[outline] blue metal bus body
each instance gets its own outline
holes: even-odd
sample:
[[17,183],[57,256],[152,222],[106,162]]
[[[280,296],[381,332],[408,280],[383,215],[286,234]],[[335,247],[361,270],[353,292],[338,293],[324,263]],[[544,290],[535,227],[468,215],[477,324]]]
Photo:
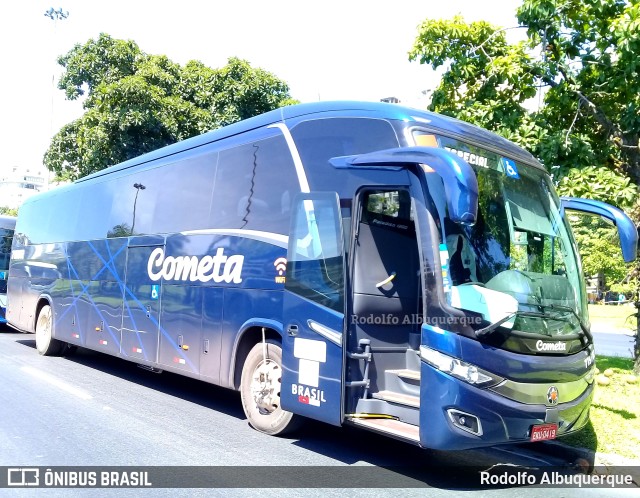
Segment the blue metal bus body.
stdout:
[[339,102],[289,106],[155,151],[27,200],[19,212],[8,284],[7,320],[15,328],[34,333],[40,354],[64,354],[77,345],[130,360],[151,369],[170,371],[241,391],[243,406],[252,426],[271,435],[285,432],[300,415],[338,425],[348,423],[430,448],[461,449],[513,442],[544,440],[572,432],[586,425],[593,388],[593,353],[579,259],[564,214],[564,207],[607,215],[617,221],[628,258],[635,256],[637,242],[623,213],[598,205],[558,199],[543,167],[530,154],[497,135],[450,118],[390,104]]

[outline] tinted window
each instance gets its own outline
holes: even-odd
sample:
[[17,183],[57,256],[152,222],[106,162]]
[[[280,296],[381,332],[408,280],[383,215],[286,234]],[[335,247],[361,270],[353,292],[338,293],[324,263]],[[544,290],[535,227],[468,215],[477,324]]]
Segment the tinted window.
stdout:
[[337,194],[316,194],[312,201],[299,198],[295,205],[293,229],[289,243],[289,257],[287,268],[286,289],[339,312],[343,312],[344,300],[344,269],[339,207]]
[[193,158],[168,167],[159,172],[160,193],[156,198],[153,219],[153,233],[168,233],[209,228],[209,214],[211,209],[212,197],[216,167],[217,154],[213,153]]
[[19,244],[29,243],[33,244],[64,240],[72,240],[76,232],[77,221],[79,216],[81,192],[62,188],[59,192],[49,193],[43,198],[27,202],[20,208],[16,231]]
[[137,235],[153,233],[153,215],[161,184],[159,178],[162,168],[155,168],[150,170],[141,171],[119,178],[114,181],[109,182],[109,188],[113,197],[108,235],[110,237],[127,236],[133,234]]
[[20,207],[18,219],[17,218],[15,237],[16,241],[16,245],[20,246],[37,242],[34,232],[37,225],[35,224],[36,214],[36,202],[30,201],[25,203]]
[[109,183],[110,195],[113,199],[108,236],[113,237],[144,234],[169,233],[207,228],[209,216],[215,172],[216,153],[209,153],[169,164],[133,173]]
[[224,150],[220,153],[209,151],[164,165],[131,171],[127,170],[108,176],[100,182],[83,182],[48,195],[44,199],[28,202],[20,210],[19,227],[31,243],[97,239],[105,237],[124,237],[136,234],[170,233],[211,228],[242,228],[287,234],[291,201],[300,188],[290,152],[282,135],[279,135]]
[[384,120],[368,118],[329,118],[305,121],[293,127],[291,131],[302,161],[314,190],[335,191],[336,171],[327,160],[333,157],[360,154],[398,147],[399,143],[396,135],[390,123]]
[[276,136],[221,151],[216,177],[215,190],[212,205],[212,226],[222,228],[244,228],[284,234],[288,233],[290,207],[293,196],[300,191],[299,185],[291,155],[283,136]]
[[0,229],[0,281],[7,277],[4,271],[8,270],[9,266],[9,261],[11,253],[12,242],[13,238],[13,230],[7,229]]
[[74,232],[70,237],[64,238],[58,237],[58,240],[89,240],[103,238],[107,235],[109,220],[108,213],[110,213],[113,200],[109,191],[107,182],[96,184],[83,186],[74,193],[82,194],[80,214],[77,221],[74,225]]

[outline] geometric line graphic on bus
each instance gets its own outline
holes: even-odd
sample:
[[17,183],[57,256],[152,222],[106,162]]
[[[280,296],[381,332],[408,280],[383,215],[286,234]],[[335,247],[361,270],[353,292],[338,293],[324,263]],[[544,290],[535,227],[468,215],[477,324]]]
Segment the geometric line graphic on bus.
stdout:
[[[79,316],[77,306],[78,301],[84,294],[100,318],[106,323],[108,323],[100,311],[95,302],[91,297],[88,291],[90,285],[84,286],[78,272],[73,264],[65,246],[65,253],[69,274],[69,285],[73,299],[70,305],[60,316],[61,321],[72,308],[75,312],[77,324],[80,324]],[[103,273],[105,269],[109,269],[116,279],[119,280],[119,276],[108,264],[120,253],[125,246],[123,245],[111,258],[109,263],[105,262],[99,253],[91,243],[88,244],[94,252],[100,258],[104,265],[88,282],[95,281]],[[81,289],[77,295],[74,291],[72,274],[76,277]],[[109,333],[116,343],[119,344],[119,341],[108,326]],[[81,335],[83,334],[80,325],[78,329]]]
[[[61,314],[59,320],[63,319],[72,309],[76,316],[76,320],[79,324],[78,301],[85,296],[88,302],[99,317],[106,324],[110,323],[102,314],[98,306],[89,293],[89,285],[83,285],[79,273],[76,269],[65,247],[65,254],[69,271],[69,285],[73,298],[71,304]],[[104,265],[93,275],[89,282],[97,281],[96,279],[106,271],[112,274],[123,296],[129,296],[140,311],[146,311],[144,306],[131,289],[124,284],[115,266],[114,261],[127,246],[126,242],[112,255],[109,246],[108,241],[104,241],[109,257],[107,261],[90,241],[85,242]],[[123,298],[122,320],[120,324],[121,332],[125,316],[129,319],[133,328],[132,332],[136,334],[136,339],[144,359],[149,361],[148,355],[140,335],[140,331],[137,325],[129,303],[129,299]],[[170,335],[153,316],[147,317],[151,322],[167,340],[175,352],[193,372],[198,371],[193,363]],[[121,346],[122,334],[119,339],[108,325],[108,332],[124,356],[130,356]],[[83,337],[85,333],[78,327],[80,335],[79,339],[84,343]],[[77,279],[80,289],[74,288],[73,277]],[[155,361],[155,357],[150,360]]]
[[[86,295],[87,300],[92,306],[99,317],[104,323],[108,323],[88,291],[90,285],[84,286],[76,269],[69,258],[67,259],[69,270],[69,277],[70,275],[69,283],[71,290],[72,288],[73,301],[71,305],[75,311],[76,316],[79,324],[79,316],[77,306],[77,302],[81,299],[83,295]],[[76,276],[81,288],[80,292],[77,294],[73,293],[73,281],[71,277],[72,272]],[[119,346],[119,341],[116,335],[115,336],[110,327],[108,327],[109,334]],[[96,281],[96,278],[101,274],[105,267],[103,267],[89,282]],[[64,318],[65,315],[69,308],[61,315],[60,319]],[[81,327],[79,325],[78,330],[82,333]]]

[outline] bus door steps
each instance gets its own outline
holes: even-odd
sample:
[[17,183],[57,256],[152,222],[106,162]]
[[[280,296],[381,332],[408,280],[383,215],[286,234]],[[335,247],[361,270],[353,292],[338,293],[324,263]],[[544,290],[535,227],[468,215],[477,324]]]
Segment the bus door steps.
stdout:
[[380,399],[389,402],[412,407],[419,408],[420,404],[420,397],[415,395],[405,394],[386,390],[372,393],[372,397],[376,399]]
[[396,375],[401,378],[416,381],[419,383],[420,379],[420,371],[416,370],[402,369],[397,370],[387,370],[388,373]]
[[348,418],[347,421],[353,425],[363,427],[379,433],[398,438],[409,442],[416,443],[420,443],[419,432],[419,427],[415,425],[410,424],[396,420],[383,418],[379,419],[371,418]]
[[392,369],[384,371],[384,384],[379,386],[380,390],[385,391],[389,391],[400,394],[419,397],[420,395],[420,371],[404,368],[402,369]]

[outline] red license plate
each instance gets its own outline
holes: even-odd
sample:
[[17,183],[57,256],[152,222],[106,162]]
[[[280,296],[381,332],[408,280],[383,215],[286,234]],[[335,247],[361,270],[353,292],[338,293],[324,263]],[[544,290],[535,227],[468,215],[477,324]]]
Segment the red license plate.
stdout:
[[555,424],[544,424],[542,425],[534,425],[531,430],[530,441],[533,442],[556,439],[556,437],[558,426]]

